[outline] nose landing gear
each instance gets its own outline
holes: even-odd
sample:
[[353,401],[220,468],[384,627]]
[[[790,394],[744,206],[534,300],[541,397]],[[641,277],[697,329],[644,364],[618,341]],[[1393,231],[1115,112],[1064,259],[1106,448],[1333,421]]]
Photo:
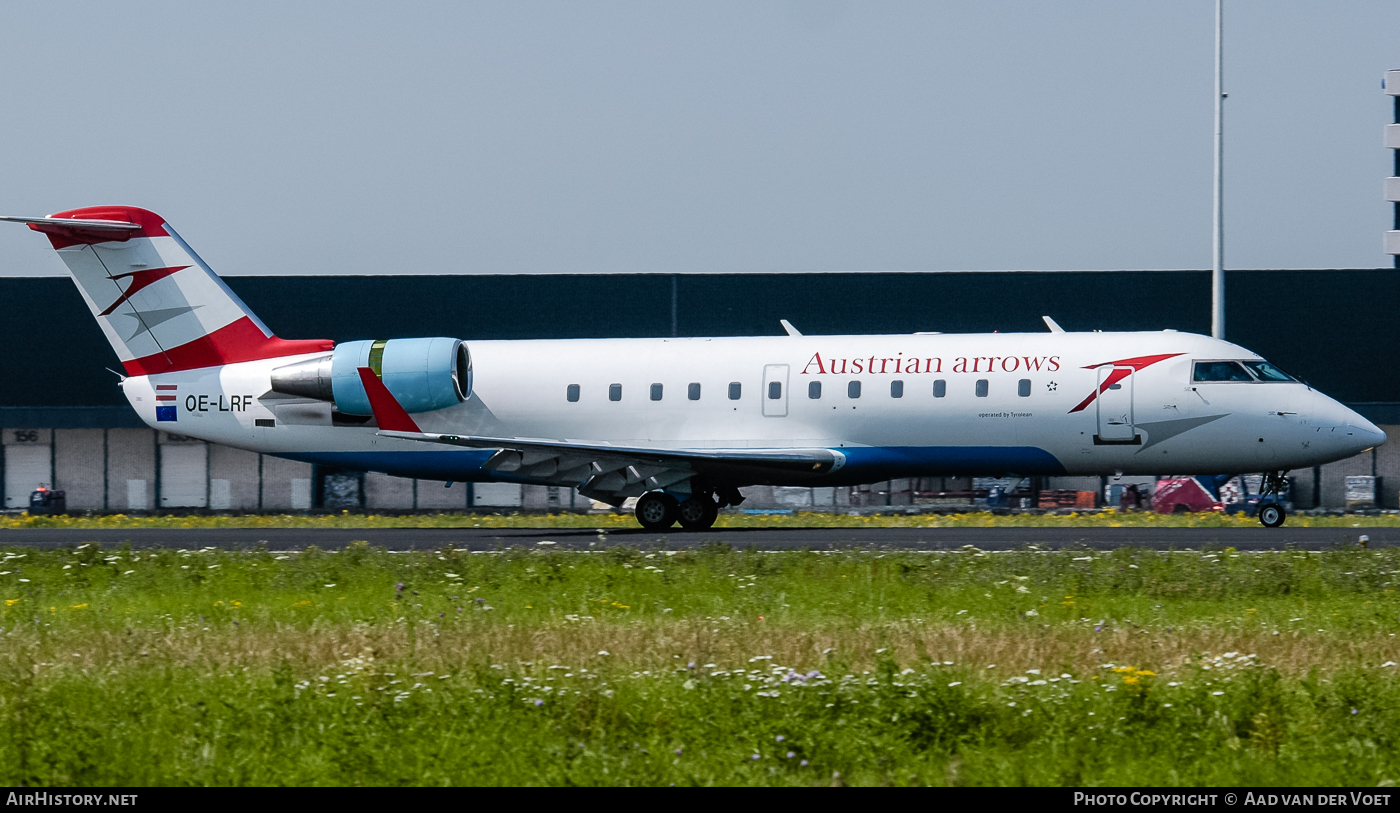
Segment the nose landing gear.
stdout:
[[1271,528],[1282,526],[1286,520],[1286,513],[1281,502],[1282,495],[1286,484],[1285,471],[1265,473],[1256,515],[1263,526]]

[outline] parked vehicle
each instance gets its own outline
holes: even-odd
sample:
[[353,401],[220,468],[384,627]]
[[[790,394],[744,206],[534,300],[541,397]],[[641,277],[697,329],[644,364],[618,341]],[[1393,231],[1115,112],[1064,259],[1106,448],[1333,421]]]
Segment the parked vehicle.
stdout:
[[46,484],[40,484],[38,488],[30,494],[28,513],[32,515],[54,515],[66,513],[66,492],[49,489]]
[[1168,477],[1158,480],[1151,500],[1152,510],[1161,513],[1179,513],[1213,511],[1224,511],[1225,505],[1219,499],[1215,492],[1197,477]]

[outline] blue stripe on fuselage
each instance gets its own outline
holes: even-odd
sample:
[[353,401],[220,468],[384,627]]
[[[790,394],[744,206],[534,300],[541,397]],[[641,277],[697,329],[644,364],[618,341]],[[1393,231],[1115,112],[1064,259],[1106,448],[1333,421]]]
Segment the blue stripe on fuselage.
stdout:
[[943,476],[1063,475],[1065,470],[1061,462],[1047,451],[1036,447],[934,446],[930,447],[843,447],[836,450],[846,456],[847,463],[831,477],[832,485],[857,484],[902,477]]
[[423,479],[453,481],[475,481],[516,480],[508,475],[484,472],[481,467],[496,451],[489,449],[453,449],[449,450],[348,452],[313,452],[280,454],[276,456],[309,463],[351,470],[375,471],[397,476]]
[[[834,474],[814,480],[794,481],[794,485],[854,485],[901,477],[942,476],[1062,475],[1066,470],[1057,458],[1038,447],[937,446],[933,447],[842,447],[836,450],[846,456],[846,464]],[[480,449],[446,449],[448,450],[290,453],[277,456],[299,461],[352,470],[376,471],[398,476],[433,480],[530,482],[529,478],[515,477],[508,473],[487,473],[481,468],[495,451]]]

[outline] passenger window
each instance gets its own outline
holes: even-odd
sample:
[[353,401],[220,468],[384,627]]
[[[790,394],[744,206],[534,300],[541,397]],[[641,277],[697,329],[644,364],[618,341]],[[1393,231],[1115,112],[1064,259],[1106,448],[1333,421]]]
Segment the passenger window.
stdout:
[[1018,395],[1021,397],[1029,397],[1031,393],[1031,381],[1028,379],[1021,379],[1018,383]]
[[1266,361],[1244,361],[1243,365],[1261,381],[1266,382],[1291,382],[1297,380],[1276,366]]
[[975,392],[976,397],[987,397],[988,393],[988,379],[980,379],[976,381]]
[[861,397],[861,381],[855,380],[848,383],[848,398],[856,399]]
[[663,396],[663,385],[659,383],[653,383],[650,387],[650,399],[653,401],[661,401]]
[[694,401],[700,400],[701,392],[701,387],[700,383],[690,383],[688,386],[688,399]]
[[1193,373],[1193,382],[1252,382],[1253,378],[1249,374],[1237,361],[1200,361],[1195,363]]
[[739,400],[741,396],[741,382],[731,382],[728,386],[728,396],[729,400]]
[[609,400],[616,402],[622,400],[622,385],[617,383],[609,385]]
[[818,381],[809,382],[808,393],[809,399],[820,399],[821,397],[822,384]]
[[768,384],[768,398],[771,400],[778,400],[782,398],[782,382],[773,381]]
[[566,393],[567,402],[578,402],[580,395],[580,385],[576,384],[571,384],[567,386]]
[[890,387],[890,393],[892,398],[903,398],[904,382],[901,380],[892,380]]
[[933,394],[935,398],[942,398],[946,396],[946,380],[935,380],[933,384]]

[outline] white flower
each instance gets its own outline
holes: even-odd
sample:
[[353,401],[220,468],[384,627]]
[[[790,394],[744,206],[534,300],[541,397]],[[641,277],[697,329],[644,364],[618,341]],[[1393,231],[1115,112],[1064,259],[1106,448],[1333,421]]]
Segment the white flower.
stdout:
[[949,687],[954,687],[960,685],[961,685],[962,681],[953,681],[948,684]]

